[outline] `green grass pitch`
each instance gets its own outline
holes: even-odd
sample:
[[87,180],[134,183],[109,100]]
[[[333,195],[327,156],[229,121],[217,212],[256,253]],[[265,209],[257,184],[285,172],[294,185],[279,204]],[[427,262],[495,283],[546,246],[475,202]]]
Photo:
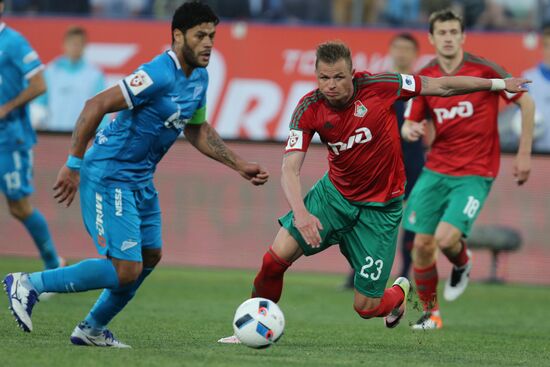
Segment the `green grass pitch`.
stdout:
[[[382,319],[361,320],[352,309],[352,292],[337,290],[344,277],[336,275],[288,272],[284,291],[280,305],[285,315],[287,324],[285,334],[278,344],[265,350],[255,350],[239,345],[217,345],[217,339],[231,334],[231,322],[235,309],[249,294],[253,271],[167,267],[160,267],[146,281],[133,301],[109,326],[120,340],[133,346],[132,350],[119,350],[72,346],[69,341],[70,332],[86,314],[98,295],[98,291],[58,296],[38,304],[33,313],[34,331],[27,335],[19,329],[8,310],[5,294],[0,299],[0,366],[23,366],[122,366],[126,367],[149,366],[392,366],[550,366],[550,290],[546,287],[472,284],[463,297],[453,303],[442,302],[443,329],[435,332],[413,332],[406,325],[418,319],[420,312],[409,305],[407,319],[394,330],[385,329]],[[41,264],[36,260],[13,258],[1,258],[0,263],[2,278],[8,271],[37,270]]]

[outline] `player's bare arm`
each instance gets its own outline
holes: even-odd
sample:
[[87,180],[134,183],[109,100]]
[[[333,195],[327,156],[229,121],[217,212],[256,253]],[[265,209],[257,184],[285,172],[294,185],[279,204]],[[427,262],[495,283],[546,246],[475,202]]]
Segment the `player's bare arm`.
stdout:
[[[78,159],[82,159],[88,144],[94,135],[97,128],[106,113],[118,111],[129,107],[119,86],[113,86],[87,101],[78,119],[72,135],[71,144],[69,155]],[[78,170],[69,168],[67,165],[63,165],[59,172],[53,188],[54,192],[54,198],[60,203],[65,202],[67,207],[71,205],[78,188],[80,175]]]
[[283,160],[282,169],[281,184],[287,200],[294,214],[294,224],[308,245],[315,247],[319,247],[321,242],[321,237],[319,231],[323,229],[322,225],[318,218],[311,214],[306,208],[303,201],[300,178],[300,172],[306,153],[298,151],[285,153]]
[[42,70],[30,78],[28,86],[17,96],[3,105],[0,105],[0,119],[6,118],[4,117],[13,110],[22,106],[26,104],[38,96],[42,94],[46,91],[46,85]]
[[513,175],[518,185],[522,185],[528,180],[531,169],[531,150],[533,138],[535,107],[533,99],[528,93],[524,93],[515,103],[520,107],[522,120],[522,127],[520,141],[513,169]]
[[222,163],[227,166],[235,170],[244,178],[256,186],[265,184],[269,177],[269,173],[257,163],[252,162],[248,162],[236,155],[225,143],[216,131],[207,121],[201,124],[188,124],[185,128],[184,133],[189,142],[203,154]]
[[490,79],[466,76],[456,76],[433,78],[424,76],[420,76],[422,86],[421,95],[432,95],[444,97],[456,95],[466,94],[479,91],[496,91],[505,90],[510,93],[527,92],[525,84],[530,83],[530,80],[522,78]]

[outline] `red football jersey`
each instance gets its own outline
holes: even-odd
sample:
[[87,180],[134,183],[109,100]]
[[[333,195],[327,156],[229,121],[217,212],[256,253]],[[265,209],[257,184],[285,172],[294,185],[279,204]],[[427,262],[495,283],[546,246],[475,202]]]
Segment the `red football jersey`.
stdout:
[[[475,175],[487,177],[496,177],[498,173],[500,160],[500,147],[497,122],[499,95],[509,102],[519,99],[520,94],[513,94],[503,91],[498,92],[483,91],[470,94],[449,97],[427,96],[420,96],[414,99],[405,114],[405,118],[413,121],[420,122],[430,114],[435,127],[436,135],[427,158],[426,167],[439,173],[456,176]],[[464,61],[453,76],[471,76],[487,78],[506,78],[511,77],[504,69],[482,58],[464,52]],[[434,77],[448,76],[440,69],[439,62],[435,59],[420,71],[419,75]]]
[[339,108],[332,107],[318,89],[307,94],[300,101],[293,114],[286,148],[286,152],[307,150],[314,133],[318,133],[322,141],[328,147],[329,178],[341,194],[347,199],[354,202],[383,203],[404,194],[405,176],[396,117],[392,104],[398,99],[406,99],[419,95],[421,88],[419,77],[401,74],[387,73],[374,75],[367,72],[361,72],[354,75],[354,94],[346,106]]

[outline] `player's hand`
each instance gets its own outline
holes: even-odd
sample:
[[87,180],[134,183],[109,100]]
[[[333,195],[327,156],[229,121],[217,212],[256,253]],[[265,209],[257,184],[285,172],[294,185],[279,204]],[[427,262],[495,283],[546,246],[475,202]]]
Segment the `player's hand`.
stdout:
[[10,111],[8,109],[5,105],[0,105],[0,120],[4,119]]
[[269,175],[268,171],[266,170],[258,164],[254,162],[247,162],[238,170],[239,174],[244,178],[249,181],[256,186],[262,185],[268,181]]
[[520,185],[524,184],[528,179],[530,174],[531,168],[531,159],[530,154],[522,153],[518,153],[515,160],[513,168],[513,175],[517,184]]
[[314,248],[320,247],[321,241],[320,230],[323,230],[323,226],[317,217],[306,211],[302,214],[294,213],[294,225],[298,230],[307,244]]
[[80,172],[76,170],[69,169],[66,165],[63,165],[59,172],[55,183],[53,187],[54,193],[54,197],[58,203],[66,202],[66,207],[69,207],[73,201],[76,193],[78,189],[80,178]]
[[505,80],[504,78],[505,84],[505,90],[508,92],[512,93],[523,92],[527,92],[528,90],[526,84],[530,83],[533,81],[523,78],[506,78]]
[[419,123],[410,123],[403,125],[402,130],[402,138],[408,142],[414,142],[418,141],[421,137],[425,135],[426,131],[426,126],[427,122],[424,120]]

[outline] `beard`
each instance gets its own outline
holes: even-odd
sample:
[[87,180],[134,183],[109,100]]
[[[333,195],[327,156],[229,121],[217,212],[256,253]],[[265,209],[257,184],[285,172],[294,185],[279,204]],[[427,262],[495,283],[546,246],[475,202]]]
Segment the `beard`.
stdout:
[[202,65],[199,61],[197,56],[192,48],[191,48],[186,44],[184,44],[182,48],[182,53],[185,63],[190,66],[194,68],[202,67],[206,67],[208,65]]

